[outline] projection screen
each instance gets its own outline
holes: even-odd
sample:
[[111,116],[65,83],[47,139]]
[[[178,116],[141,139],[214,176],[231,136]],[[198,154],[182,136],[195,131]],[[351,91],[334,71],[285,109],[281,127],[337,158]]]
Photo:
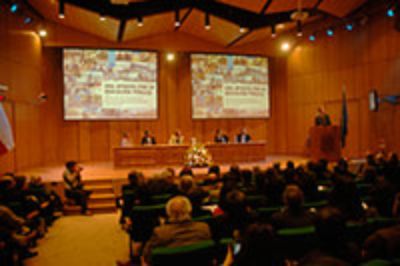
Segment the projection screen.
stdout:
[[268,61],[267,57],[239,55],[211,54],[191,54],[191,61],[192,89],[192,118],[197,119],[220,118],[266,118],[270,116],[269,81]]
[[156,119],[158,115],[158,100],[157,53],[145,51],[114,50],[96,49],[72,49],[63,49],[64,96],[64,120],[116,120],[139,119]]

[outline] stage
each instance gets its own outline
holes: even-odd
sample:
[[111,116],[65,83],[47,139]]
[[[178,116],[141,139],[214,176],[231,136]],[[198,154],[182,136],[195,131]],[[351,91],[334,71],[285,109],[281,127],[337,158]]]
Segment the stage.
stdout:
[[[143,172],[144,176],[147,178],[164,170],[168,167],[175,169],[177,175],[184,165],[150,167],[146,166],[138,167],[114,167],[113,162],[109,161],[110,162],[83,162],[81,163],[84,168],[82,175],[83,181],[100,180],[117,180],[126,179],[129,172],[135,170]],[[64,170],[64,165],[58,164],[59,165],[54,165],[27,169],[17,172],[18,175],[23,175],[27,177],[36,176],[41,176],[44,182],[62,182],[62,174]],[[251,163],[238,163],[241,169],[251,169],[256,166],[258,166],[264,169],[279,161],[283,166],[289,160],[294,161],[296,165],[304,163],[309,159],[307,157],[283,155],[268,155],[264,161],[262,161]],[[194,168],[193,170],[195,174],[202,175],[207,173],[208,168]],[[222,174],[223,173],[229,171],[230,164],[220,164]]]

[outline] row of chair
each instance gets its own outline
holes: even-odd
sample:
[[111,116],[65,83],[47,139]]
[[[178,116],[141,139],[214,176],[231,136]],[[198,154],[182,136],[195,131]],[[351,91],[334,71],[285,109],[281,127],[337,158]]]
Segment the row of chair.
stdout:
[[[153,265],[214,265],[214,261],[221,262],[226,253],[226,247],[234,241],[230,238],[226,238],[216,243],[213,240],[201,242],[191,245],[180,247],[166,248],[168,247],[155,248],[152,252],[152,261]],[[274,250],[269,252],[277,258],[294,260],[298,260],[314,248],[318,247],[319,243],[313,226],[307,227],[282,229],[277,232],[276,244],[270,246],[274,246]],[[398,219],[378,217],[380,218],[368,219],[364,224],[348,224],[347,227],[349,239],[363,242],[367,236],[376,230],[385,227],[399,223]],[[392,261],[386,261],[376,260],[362,264],[364,266],[380,266],[399,265],[400,260]],[[203,219],[195,219],[198,220],[205,220]]]

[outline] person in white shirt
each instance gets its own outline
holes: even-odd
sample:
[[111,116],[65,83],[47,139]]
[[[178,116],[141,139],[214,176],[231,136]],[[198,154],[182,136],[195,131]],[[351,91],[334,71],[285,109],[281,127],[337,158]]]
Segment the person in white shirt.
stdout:
[[181,134],[180,130],[176,130],[171,136],[169,140],[169,144],[173,145],[178,144],[183,144],[184,140],[184,136]]
[[131,147],[133,146],[131,141],[130,138],[129,134],[126,132],[124,132],[123,131],[121,140],[120,145],[122,147]]

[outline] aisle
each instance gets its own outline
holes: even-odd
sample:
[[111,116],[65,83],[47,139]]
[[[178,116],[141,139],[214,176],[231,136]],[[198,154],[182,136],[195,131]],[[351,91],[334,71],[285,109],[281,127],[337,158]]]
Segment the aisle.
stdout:
[[101,214],[92,216],[73,216],[63,217],[56,221],[47,234],[39,243],[38,250],[40,256],[26,261],[26,266],[92,266],[112,266],[116,265],[116,260],[124,260],[128,259],[128,237],[126,233],[120,229],[117,214]]

